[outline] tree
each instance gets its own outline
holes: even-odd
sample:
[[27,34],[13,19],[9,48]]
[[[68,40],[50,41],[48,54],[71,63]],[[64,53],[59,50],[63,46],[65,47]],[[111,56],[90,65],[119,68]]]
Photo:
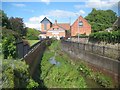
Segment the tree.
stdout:
[[11,28],[14,32],[15,31],[21,35],[19,36],[25,36],[27,32],[26,31],[25,24],[24,26],[23,19],[21,18],[16,17],[18,18],[16,18],[12,17],[8,20],[10,21]]
[[5,11],[0,10],[0,18],[1,22],[0,20],[0,26],[5,27],[8,29],[10,29],[11,28],[9,20],[7,16],[4,12]]
[[91,25],[92,27],[92,32],[103,31],[107,28],[112,27],[113,24],[117,18],[117,17],[116,13],[111,10],[97,10],[94,8],[93,8],[91,13],[87,14],[89,15],[85,17]]

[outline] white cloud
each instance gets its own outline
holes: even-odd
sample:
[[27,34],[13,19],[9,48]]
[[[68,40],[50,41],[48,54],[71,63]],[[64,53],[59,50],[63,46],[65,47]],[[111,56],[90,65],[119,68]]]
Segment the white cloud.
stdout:
[[43,2],[47,4],[47,6],[50,2],[50,0],[41,0],[41,2]]
[[[33,28],[40,30],[41,30],[41,23],[40,22],[47,16],[45,15],[40,15],[42,16],[34,17],[29,18],[28,22],[25,22],[26,27]],[[50,21],[52,19],[50,19],[47,17]]]
[[25,23],[26,27],[38,29],[36,30],[40,30],[41,24],[40,26],[40,22],[39,25],[37,22],[36,24],[31,22],[27,22]]
[[25,7],[27,5],[23,4],[12,4],[13,6],[20,7]]
[[41,21],[43,18],[44,20],[45,15],[40,15],[42,16],[34,17],[29,18],[29,21],[32,22],[37,23]]
[[[48,12],[48,16],[50,16],[60,18],[72,17],[76,16],[75,13],[75,12],[68,11],[62,10],[52,10]],[[82,10],[81,9],[78,13],[80,14],[78,15],[84,14],[86,13]]]
[[85,0],[85,5],[75,5],[74,7],[78,9],[83,8],[83,7],[86,8],[91,8],[104,9],[109,9],[115,6],[116,6],[119,1],[120,0],[87,0],[86,2]]
[[[41,26],[40,22],[45,18],[43,17],[47,17],[51,22],[52,20],[48,17],[54,17],[61,18],[68,17],[66,18],[73,17],[75,16],[76,18],[76,16],[75,12],[68,11],[60,10],[52,10],[47,13],[46,14],[48,15],[43,15],[35,17],[33,17],[29,18],[28,22],[25,22],[25,24],[27,27],[34,28],[40,30],[41,30]],[[78,13],[79,15],[84,14],[86,13],[82,10],[78,11]]]
[[79,14],[85,14],[85,11],[81,10],[80,9]]

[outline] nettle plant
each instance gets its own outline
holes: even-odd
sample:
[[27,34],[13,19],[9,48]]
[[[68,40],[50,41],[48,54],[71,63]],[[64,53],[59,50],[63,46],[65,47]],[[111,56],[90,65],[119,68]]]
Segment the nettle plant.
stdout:
[[94,80],[96,82],[103,87],[112,87],[112,82],[110,78],[108,77],[107,77],[101,73],[99,72],[94,73],[91,69],[86,66],[85,64],[81,63],[77,68],[78,71],[82,72],[85,76],[90,78]]
[[15,40],[14,36],[7,36],[9,37],[4,37],[2,41],[2,50],[4,57],[4,59],[12,58],[16,58],[16,51]]

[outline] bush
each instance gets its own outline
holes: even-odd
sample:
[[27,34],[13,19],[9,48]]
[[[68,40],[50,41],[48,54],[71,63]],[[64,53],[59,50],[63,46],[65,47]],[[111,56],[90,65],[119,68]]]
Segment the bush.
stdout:
[[10,36],[8,37],[4,37],[4,39],[2,41],[2,50],[4,55],[4,59],[11,58],[16,58],[16,51],[15,40],[14,36]]
[[120,31],[113,31],[111,32],[98,32],[90,34],[89,39],[89,41],[94,42],[92,41],[97,42],[101,42],[102,41],[108,43],[120,43]]
[[31,88],[38,87],[39,84],[32,79],[28,71],[28,65],[25,65],[27,64],[23,61],[17,60],[18,61],[12,60],[3,60],[2,63],[2,82],[3,80],[2,84],[2,88]]

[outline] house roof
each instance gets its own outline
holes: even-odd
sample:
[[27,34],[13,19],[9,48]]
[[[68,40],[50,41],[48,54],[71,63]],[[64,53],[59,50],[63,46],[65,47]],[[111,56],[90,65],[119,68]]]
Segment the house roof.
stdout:
[[53,28],[57,30],[57,28],[62,28],[58,30],[66,30],[66,29],[62,27],[57,24],[55,26],[55,23],[52,27],[47,30],[47,31],[52,30],[53,30]]
[[[65,29],[66,30],[70,30],[70,24],[68,23],[57,23],[57,25]],[[53,26],[55,25],[54,23]]]
[[41,24],[43,20],[44,21],[46,19],[51,23],[52,23],[49,19],[45,17],[41,22],[40,22]]
[[72,25],[74,25],[76,21],[77,23],[79,18],[79,21],[83,21],[83,24],[85,22],[86,23],[90,26],[91,26],[85,18],[84,18],[80,15],[74,22]]

